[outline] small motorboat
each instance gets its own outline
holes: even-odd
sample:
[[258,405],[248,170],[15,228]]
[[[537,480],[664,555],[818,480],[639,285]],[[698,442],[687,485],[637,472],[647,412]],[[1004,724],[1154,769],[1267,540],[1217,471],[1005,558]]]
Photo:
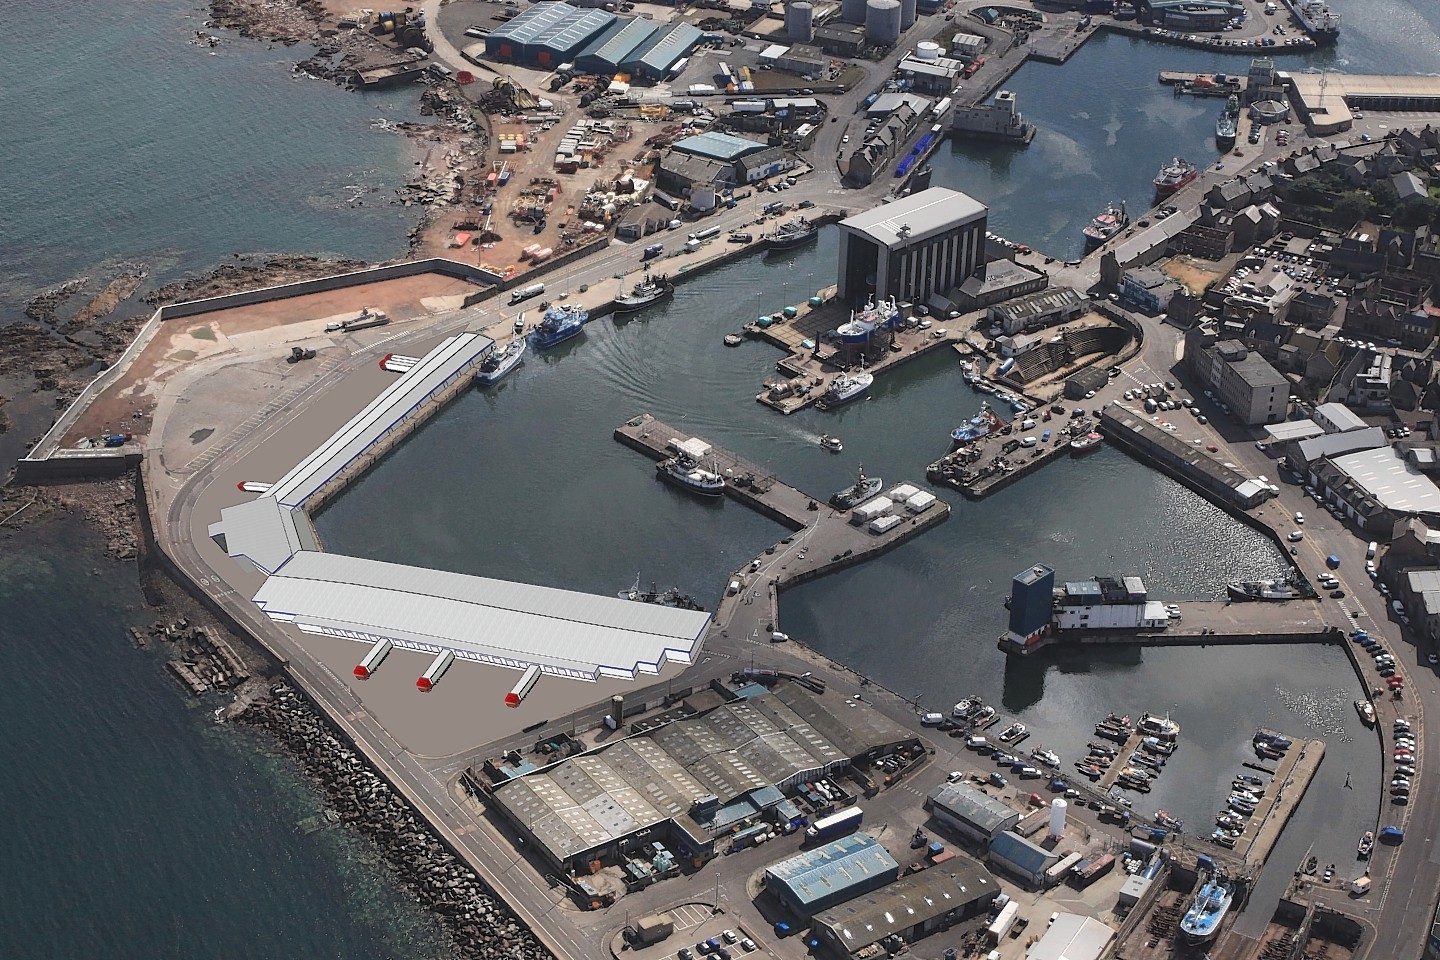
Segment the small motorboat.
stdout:
[[739,347],[744,341],[743,335],[732,333],[727,335],[723,339],[724,345],[728,347]]
[[1155,816],[1156,822],[1162,826],[1174,830],[1179,830],[1183,828],[1183,819],[1174,817],[1164,810],[1159,810]]
[[1316,874],[1318,865],[1318,859],[1312,855],[1307,860],[1303,868],[1303,872],[1307,875],[1312,876]]
[[826,434],[822,434],[819,439],[819,445],[823,448],[834,453],[840,453],[843,449],[843,444],[839,438]]
[[1335,864],[1331,863],[1326,868],[1322,877],[1322,882],[1328,884],[1333,881],[1335,873]]
[[1056,768],[1060,766],[1061,762],[1060,757],[1055,752],[1042,748],[1037,748],[1031,752],[1032,758],[1045,766]]
[[1368,831],[1363,834],[1357,846],[1357,854],[1359,859],[1369,859],[1374,846],[1374,832]]

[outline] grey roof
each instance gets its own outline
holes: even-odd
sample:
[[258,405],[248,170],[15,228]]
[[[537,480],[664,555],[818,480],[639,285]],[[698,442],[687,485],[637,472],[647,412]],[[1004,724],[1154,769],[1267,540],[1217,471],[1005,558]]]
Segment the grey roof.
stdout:
[[680,152],[728,162],[732,162],[747,154],[757,152],[766,148],[767,144],[744,138],[717,132],[707,132],[679,140],[672,145],[672,150]]
[[1001,859],[1023,872],[1033,875],[1040,875],[1052,862],[1058,861],[1059,857],[1015,833],[1003,832],[990,843],[988,853],[992,860]]
[[677,61],[695,47],[704,33],[700,29],[689,23],[675,22],[655,34],[625,58],[624,65],[628,68],[646,70],[655,75],[663,74]]
[[495,343],[487,337],[474,333],[463,333],[447,339],[383,391],[354,417],[277,482],[265,495],[289,507],[301,506],[322,487],[362,455],[394,427],[432,399],[437,392],[478,363]]
[[992,899],[1001,892],[1000,884],[979,864],[964,858],[957,858],[889,884],[877,890],[820,913],[813,918],[815,923],[829,929],[836,940],[852,953],[866,946],[975,902]]
[[600,9],[581,9],[558,0],[554,2],[536,3],[514,18],[490,31],[486,43],[506,39],[523,45],[545,47],[562,52],[575,48],[615,21],[615,15]]
[[1336,432],[1342,432],[1366,428],[1367,423],[1359,416],[1342,403],[1336,402],[1328,402],[1315,407],[1315,414],[1332,425]]
[[[851,217],[841,222],[842,228],[861,233],[889,248],[915,242],[986,217],[988,207],[964,193],[942,187],[932,187]],[[903,237],[899,231],[903,227],[909,227],[908,234]]]
[[912,56],[907,56],[898,63],[899,71],[952,79],[959,75],[964,66],[961,60],[943,57],[928,61]]
[[1007,320],[1016,320],[1041,317],[1075,308],[1087,302],[1087,298],[1076,290],[1066,287],[1050,287],[1050,288],[997,304],[991,308],[997,314]]
[[[529,824],[537,839],[560,861],[685,812],[701,797],[714,796],[725,804],[741,796],[814,776],[872,748],[894,742],[889,731],[906,732],[886,720],[856,722],[851,712],[836,717],[828,706],[791,682],[769,694],[731,702],[695,717],[673,722],[505,783],[496,789],[497,798],[517,821]],[[827,733],[842,731],[847,742],[835,743]]]
[[1359,488],[1386,509],[1398,514],[1414,514],[1421,513],[1440,514],[1440,490],[1430,478],[1412,465],[1397,451],[1388,446],[1330,458],[1332,463],[1343,472]]
[[964,783],[944,784],[931,791],[928,796],[932,805],[940,807],[962,818],[980,830],[991,833],[998,832],[1019,819],[1019,813],[1001,801]]
[[1258,353],[1250,352],[1243,357],[1228,364],[1251,388],[1282,386],[1288,386],[1288,380]]
[[1285,422],[1265,426],[1264,430],[1271,441],[1286,442],[1306,439],[1324,434],[1323,428],[1312,420],[1306,419]]
[[271,619],[294,622],[303,630],[367,641],[389,636],[401,648],[427,650],[452,649],[459,658],[519,667],[538,663],[546,672],[592,680],[601,675],[631,678],[638,672],[655,673],[668,661],[687,663],[710,619],[707,613],[359,558],[306,551],[298,553],[263,584],[253,600]]
[[866,834],[856,833],[774,864],[766,870],[767,878],[784,885],[796,902],[802,905],[815,903],[834,898],[848,888],[874,886],[877,877],[887,874],[893,878],[898,872],[898,863],[875,839]]
[[616,67],[661,28],[652,21],[641,17],[625,21],[618,21],[593,39],[576,57],[577,62],[591,59],[601,62],[609,68]]
[[272,573],[299,551],[320,549],[315,534],[307,515],[303,511],[282,506],[273,497],[261,496],[254,500],[222,509],[221,520],[211,525],[208,531],[212,537],[224,536],[227,555],[233,558],[245,558],[266,574]]
[[1194,223],[1199,217],[1199,209],[1185,209],[1155,223],[1150,227],[1112,247],[1111,253],[1122,268],[1138,261],[1150,251],[1163,246]]
[[1340,455],[1382,446],[1386,443],[1383,430],[1377,426],[1361,430],[1355,430],[1337,434],[1329,434],[1304,439],[1297,443],[1298,455],[1306,464],[1323,457]]

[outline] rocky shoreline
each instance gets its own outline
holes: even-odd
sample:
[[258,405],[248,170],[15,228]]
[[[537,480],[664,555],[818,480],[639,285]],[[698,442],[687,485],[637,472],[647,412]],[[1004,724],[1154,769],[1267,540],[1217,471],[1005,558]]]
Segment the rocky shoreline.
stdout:
[[283,681],[270,687],[270,696],[254,700],[237,711],[233,720],[269,734],[295,757],[325,799],[327,811],[375,844],[398,879],[439,921],[451,938],[458,957],[492,960],[547,960],[552,956],[494,891],[437,839],[430,827],[343,741],[332,732],[316,712]]

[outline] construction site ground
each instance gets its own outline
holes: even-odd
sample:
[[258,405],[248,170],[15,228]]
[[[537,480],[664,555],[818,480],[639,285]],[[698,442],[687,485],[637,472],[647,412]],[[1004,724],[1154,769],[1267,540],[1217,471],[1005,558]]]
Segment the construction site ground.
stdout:
[[1162,268],[1163,272],[1181,283],[1193,297],[1202,295],[1210,284],[1221,278],[1224,274],[1215,262],[1201,262],[1185,256],[1171,258]]
[[[119,378],[83,411],[60,444],[72,448],[82,440],[127,431],[143,441],[156,404],[172,380],[181,379],[201,361],[229,354],[251,361],[272,353],[277,385],[290,374],[312,372],[308,366],[324,362],[327,346],[323,339],[338,345],[350,334],[324,332],[327,324],[357,316],[365,308],[384,311],[392,323],[365,333],[387,335],[410,319],[460,308],[464,297],[477,289],[457,278],[431,273],[241,307],[220,310],[193,317],[165,321]],[[291,345],[303,342],[319,351],[321,357],[290,366],[283,360]]]

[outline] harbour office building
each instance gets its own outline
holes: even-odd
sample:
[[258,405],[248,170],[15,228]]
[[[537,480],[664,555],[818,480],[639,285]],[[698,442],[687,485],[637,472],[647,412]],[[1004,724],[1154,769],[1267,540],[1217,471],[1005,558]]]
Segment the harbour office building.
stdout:
[[940,187],[932,187],[840,222],[839,300],[854,307],[872,298],[925,303],[933,294],[944,294],[964,282],[983,263],[988,207],[963,193]]

